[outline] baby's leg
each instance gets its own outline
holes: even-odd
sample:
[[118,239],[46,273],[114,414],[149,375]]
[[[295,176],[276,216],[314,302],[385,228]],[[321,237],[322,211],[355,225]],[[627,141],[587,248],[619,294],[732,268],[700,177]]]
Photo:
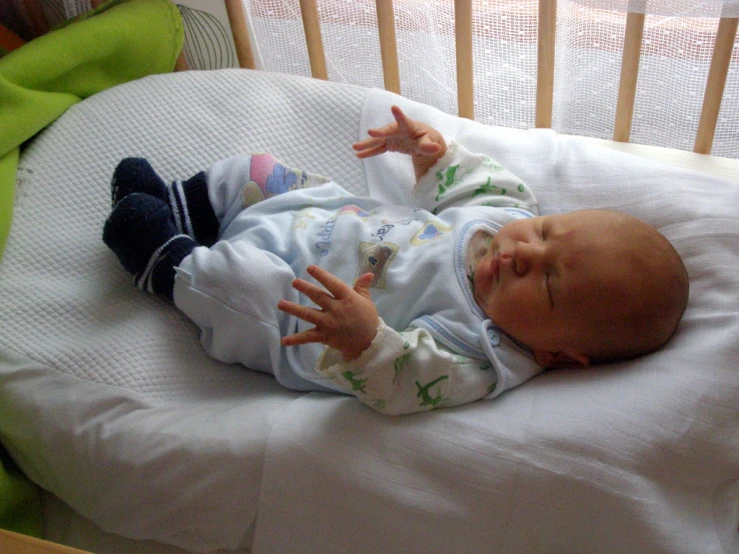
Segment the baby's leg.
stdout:
[[280,259],[243,241],[221,241],[210,248],[197,248],[178,266],[174,292],[174,303],[201,329],[201,342],[210,356],[228,363],[240,363],[250,368],[271,373],[281,364],[282,350],[279,338],[287,333],[287,318],[275,307],[281,298],[296,300],[296,293],[291,286],[294,275],[290,267]]
[[184,181],[176,181],[169,186],[158,176],[147,160],[140,158],[127,158],[121,161],[114,172],[112,183],[112,202],[114,207],[129,194],[136,192],[149,194],[168,203],[172,214],[172,220],[179,233],[188,235],[200,244],[207,246],[214,244],[222,231],[239,212],[257,202],[292,190],[313,187],[329,182],[326,177],[287,166],[270,154],[262,153],[232,157],[216,162],[205,172],[201,172]]
[[222,160],[212,165],[207,171],[208,195],[222,232],[241,211],[258,202],[294,190],[314,187],[330,182],[329,178],[285,165],[270,153],[255,154],[238,156]]

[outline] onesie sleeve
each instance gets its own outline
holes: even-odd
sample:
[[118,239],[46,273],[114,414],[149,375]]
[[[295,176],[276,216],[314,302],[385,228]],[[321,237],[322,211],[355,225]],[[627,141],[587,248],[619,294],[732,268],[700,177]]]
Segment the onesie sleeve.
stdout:
[[435,214],[450,207],[474,206],[488,206],[506,208],[519,208],[537,214],[537,202],[532,192],[526,184],[491,158],[483,154],[473,154],[458,143],[452,142],[449,146],[445,155],[418,181],[413,190],[414,200],[417,206],[428,210]]
[[330,378],[343,389],[377,411],[392,415],[398,415],[466,404],[483,398],[494,390],[497,380],[496,374],[489,362],[468,358],[452,352],[434,340],[428,331],[418,328],[410,328],[400,333],[390,328],[381,320],[377,334],[370,347],[357,359],[345,362],[338,350],[327,348],[317,363],[318,372]]

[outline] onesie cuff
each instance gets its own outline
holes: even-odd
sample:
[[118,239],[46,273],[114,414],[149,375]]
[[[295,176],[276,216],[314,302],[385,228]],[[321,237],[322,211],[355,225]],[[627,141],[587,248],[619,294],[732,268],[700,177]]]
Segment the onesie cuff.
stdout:
[[323,375],[332,379],[339,377],[348,370],[358,367],[365,367],[367,363],[375,358],[381,350],[388,327],[380,317],[376,334],[370,345],[358,358],[349,361],[345,361],[340,351],[330,347],[326,348],[319,358],[316,364],[316,370]]
[[459,149],[459,144],[455,141],[453,141],[448,144],[446,153],[419,179],[412,189],[412,193],[415,195],[422,191],[428,186],[435,187],[437,178],[436,177],[436,173],[443,168],[449,167],[456,156]]

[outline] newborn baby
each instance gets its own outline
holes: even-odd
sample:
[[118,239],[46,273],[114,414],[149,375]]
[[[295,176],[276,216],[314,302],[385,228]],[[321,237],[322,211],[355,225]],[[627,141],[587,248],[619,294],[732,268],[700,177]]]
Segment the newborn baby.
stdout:
[[417,179],[413,206],[396,206],[371,198],[353,196],[328,178],[286,166],[269,154],[244,155],[220,161],[190,179],[167,186],[144,159],[123,159],[113,176],[113,207],[102,236],[141,288],[169,298],[200,327],[202,344],[214,358],[274,374],[280,383],[293,389],[349,392],[379,412],[397,414],[454,406],[499,395],[547,368],[579,367],[643,355],[661,347],[673,333],[687,304],[688,277],[678,253],[658,231],[634,217],[603,209],[537,217],[536,200],[527,186],[486,155],[470,153],[458,143],[448,144],[438,131],[392,107],[393,121],[353,146],[361,159],[391,151],[410,155]]

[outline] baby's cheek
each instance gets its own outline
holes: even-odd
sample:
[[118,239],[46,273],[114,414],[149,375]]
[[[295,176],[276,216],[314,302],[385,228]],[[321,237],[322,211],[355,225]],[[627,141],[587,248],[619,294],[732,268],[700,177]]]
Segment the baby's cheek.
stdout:
[[528,283],[526,279],[520,279],[506,287],[504,293],[499,300],[501,316],[505,313],[505,319],[513,323],[520,325],[525,325],[534,323],[541,314],[537,308],[537,294]]
[[514,305],[518,307],[519,309],[525,305],[530,296],[529,287],[526,286],[526,279],[520,278],[508,282],[503,286],[499,287],[499,291],[500,295],[499,302],[507,306]]

